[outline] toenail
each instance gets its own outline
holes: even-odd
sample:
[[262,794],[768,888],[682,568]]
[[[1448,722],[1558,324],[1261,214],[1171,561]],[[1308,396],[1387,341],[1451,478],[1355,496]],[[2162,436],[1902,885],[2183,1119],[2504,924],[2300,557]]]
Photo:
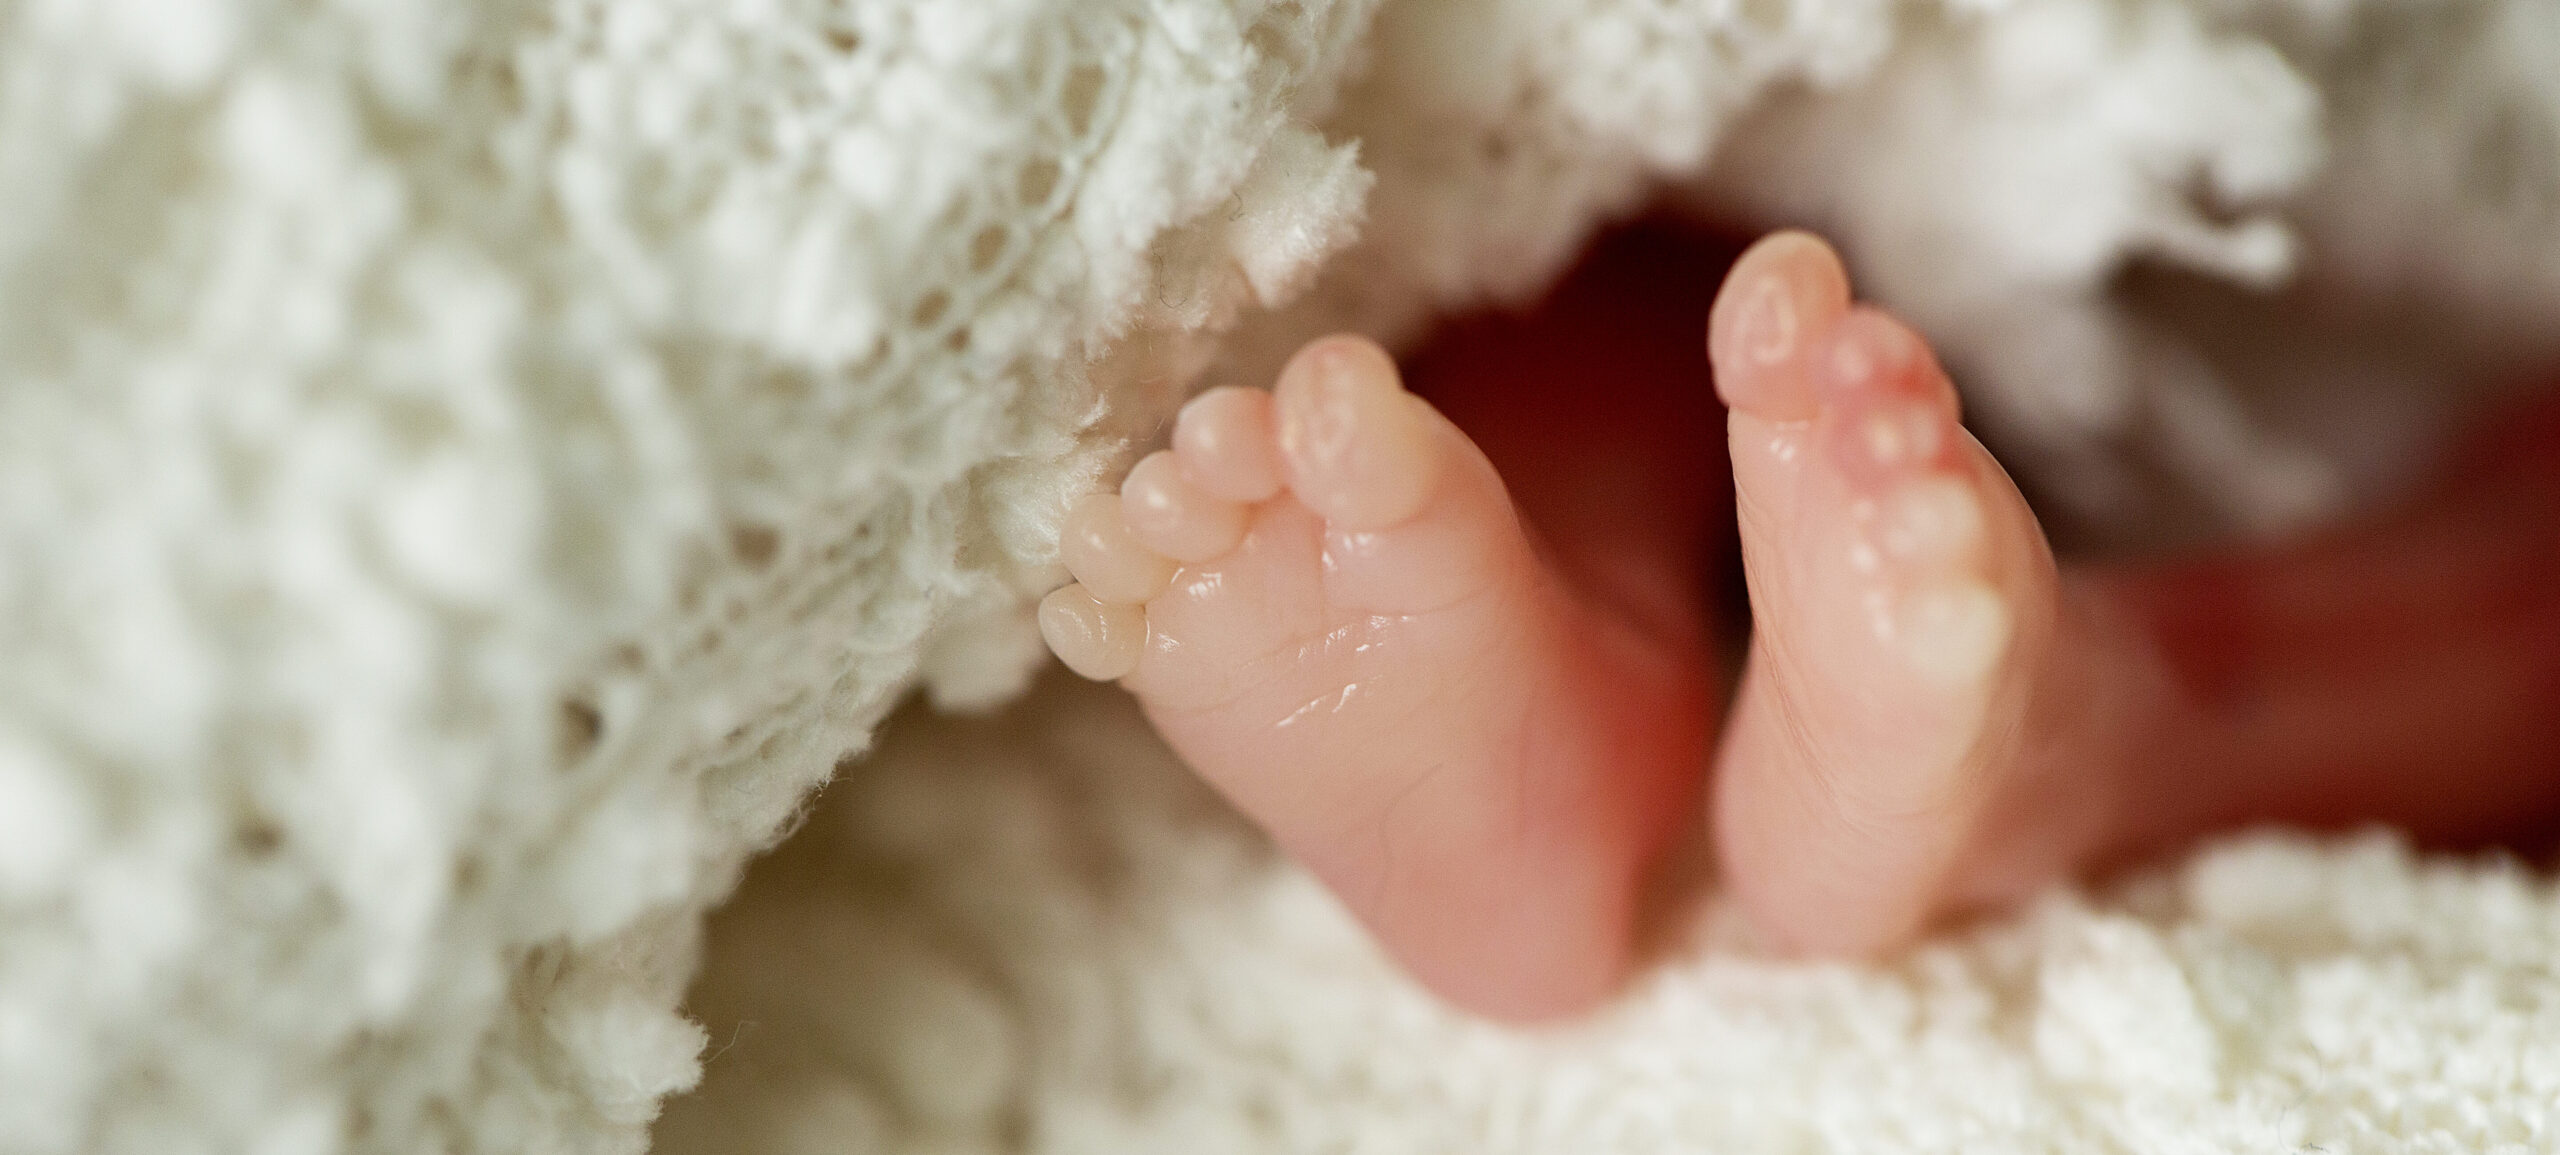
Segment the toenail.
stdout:
[[1439,471],[1428,404],[1401,389],[1393,364],[1373,345],[1329,341],[1309,348],[1284,371],[1277,398],[1281,456],[1289,487],[1300,500],[1342,530],[1382,529],[1413,515],[1428,500]]
[[1041,601],[1037,617],[1044,638],[1063,663],[1079,675],[1099,682],[1122,678],[1135,669],[1147,637],[1147,617],[1141,606],[1102,602],[1079,583],[1052,592]]
[[1269,395],[1261,392],[1227,385],[1204,393],[1185,405],[1177,421],[1173,441],[1188,476],[1206,492],[1232,501],[1259,502],[1275,496],[1283,484],[1275,454]]
[[1061,539],[1061,560],[1078,581],[1102,601],[1135,604],[1147,602],[1164,589],[1176,569],[1175,563],[1143,545],[1130,531],[1124,519],[1120,494],[1095,492],[1078,500],[1069,513]]
[[1303,404],[1294,407],[1281,435],[1285,448],[1305,460],[1330,464],[1345,456],[1357,418],[1353,381],[1330,357],[1311,369],[1315,375]]
[[2012,624],[2007,606],[1990,587],[1974,580],[1923,587],[1904,596],[1895,615],[1895,640],[1911,667],[1938,684],[1951,687],[1971,684],[1984,678],[2005,654]]
[[1859,428],[1859,440],[1872,464],[1885,469],[1897,469],[1927,462],[1936,458],[1942,446],[1937,419],[1926,408],[1912,405],[1888,405],[1873,410],[1862,419]]
[[[1284,371],[1278,435],[1283,455],[1310,463],[1337,464],[1350,453],[1366,395],[1376,384],[1367,378],[1379,370],[1361,347],[1338,341],[1325,341],[1309,347]],[[1288,388],[1291,375],[1301,383],[1296,389]]]
[[1888,316],[1862,306],[1845,317],[1829,343],[1825,384],[1837,392],[1857,392],[1908,376],[1918,362],[1921,348],[1915,335]]
[[1858,387],[1869,383],[1876,373],[1875,359],[1861,343],[1854,341],[1841,341],[1834,346],[1831,359],[1833,382],[1844,387]]
[[1194,487],[1183,474],[1178,457],[1170,451],[1158,451],[1134,465],[1121,487],[1122,515],[1135,538],[1149,548],[1177,562],[1202,562],[1221,555],[1234,548],[1247,529],[1248,511],[1244,506],[1211,496]]
[[1877,538],[1885,554],[1905,562],[1941,561],[1961,558],[1975,549],[1982,537],[1985,521],[1979,502],[1964,481],[1954,477],[1929,476],[1901,487],[1885,500],[1880,512]]
[[1758,365],[1771,366],[1784,362],[1795,352],[1800,322],[1795,305],[1794,296],[1784,278],[1776,275],[1765,275],[1748,292],[1738,327],[1738,338],[1746,359]]

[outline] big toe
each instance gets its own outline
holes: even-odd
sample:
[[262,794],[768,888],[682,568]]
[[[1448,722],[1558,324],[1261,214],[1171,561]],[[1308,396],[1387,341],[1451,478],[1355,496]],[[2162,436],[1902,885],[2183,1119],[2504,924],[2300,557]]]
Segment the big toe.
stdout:
[[1719,394],[1730,408],[1771,419],[1798,420],[1811,417],[1819,407],[1806,368],[1809,351],[1849,307],[1848,279],[1839,257],[1826,242],[1807,233],[1789,230],[1761,239],[1736,260],[1710,310],[1708,344]]
[[1421,510],[1432,495],[1441,463],[1435,417],[1426,404],[1403,389],[1395,364],[1376,343],[1344,335],[1315,341],[1295,355],[1277,380],[1273,397],[1282,470],[1295,497],[1339,528],[1355,532],[1382,529],[1401,523]]

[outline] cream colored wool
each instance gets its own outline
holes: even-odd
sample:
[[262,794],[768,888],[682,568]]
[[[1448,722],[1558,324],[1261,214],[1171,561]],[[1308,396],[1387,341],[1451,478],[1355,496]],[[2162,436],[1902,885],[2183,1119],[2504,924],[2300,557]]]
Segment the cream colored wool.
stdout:
[[[480,0],[20,0],[0,5],[0,978],[0,1151],[637,1151],[662,1098],[696,1081],[707,1036],[677,1011],[706,911],[909,686],[956,705],[1010,696],[1039,657],[1021,609],[1050,580],[1056,515],[1210,371],[1248,379],[1296,335],[1345,320],[1408,337],[1436,310],[1534,292],[1601,219],[1667,190],[1836,228],[1876,291],[1933,323],[1996,411],[2066,462],[2150,419],[2187,433],[2179,467],[2259,522],[2301,516],[2338,487],[2311,453],[2265,453],[2208,341],[2102,291],[2130,257],[2163,253],[2223,277],[2305,272],[2353,302],[2406,282],[2485,309],[2462,350],[2536,331],[2555,290],[2553,11],[2536,0],[1605,3],[1601,0]],[[872,1119],[881,1134],[1066,1149],[1127,1132],[1195,1151],[1220,1134],[1359,1135],[1369,1114],[1470,1144],[1590,1147],[1701,1101],[1675,1092],[1512,1117],[1467,1103],[1568,1103],[1606,1088],[1432,1015],[1377,970],[1306,890],[1213,818],[980,792],[957,749],[859,773],[914,784],[889,827],[911,868],[1018,913],[1131,936],[911,942],[944,908],[922,891],[877,922],[807,919],[815,956],[726,948],[709,993],[766,982],[848,1040],[769,1080],[767,1121]],[[2269,951],[2281,981],[2143,1061],[2196,1103],[2199,1064],[2245,1073],[2277,1054],[2300,1086],[2359,1071],[2366,1147],[2426,1149],[2438,1120],[2547,1147],[2547,1051],[2476,1047],[2549,1005],[2549,930],[2487,936],[2469,910],[2545,908],[2515,879],[2364,851],[2291,849],[2197,868],[2307,946]],[[1876,1021],[1674,974],[1679,1023],[1773,1039],[1749,1071],[1677,1066],[1657,1044],[1580,1044],[1726,1102],[1838,1148],[1862,1143],[1853,1105],[1883,1081],[1945,1075]],[[2057,966],[2100,1016],[2169,988],[2184,914],[2126,922],[2051,915],[1948,989],[2009,1009]],[[2039,1146],[2133,1100],[2102,1092],[2114,1049],[1985,1030],[1965,1053],[2043,1079],[2015,1100],[1901,1097],[1896,1126],[1948,1128],[1995,1108]],[[1121,1053],[1229,1063],[1231,1097],[1157,1096]],[[1079,889],[1092,833],[1150,850],[1143,879]],[[969,991],[1024,968],[1083,985],[1082,1002]],[[2419,895],[2374,938],[2326,893]],[[1394,1055],[1491,1056],[1454,1084],[1412,1083]],[[1218,948],[1162,953],[1139,921],[1203,919]],[[1011,849],[1002,891],[973,891],[972,829]],[[1766,984],[1828,983],[1893,1006],[1891,976],[1766,974]],[[820,868],[792,883],[821,905],[881,892]],[[1104,728],[1078,766],[1152,757],[1126,729]],[[1819,1075],[1832,1055],[1868,1055],[1874,1078]],[[2387,1048],[2336,1034],[2340,1023],[2390,1026]],[[1219,997],[1276,994],[1230,1024]],[[2266,1051],[2297,1020],[2308,1051]]]
[[2509,866],[2422,861],[2381,835],[2327,845],[2280,837],[2247,838],[2100,896],[2056,896],[2013,919],[1943,937],[1888,968],[1787,965],[1758,956],[1728,908],[1704,908],[1635,988],[1593,1022],[1527,1036],[1462,1021],[1399,979],[1311,878],[1284,866],[1158,744],[1125,696],[1059,679],[1013,716],[985,722],[901,715],[876,756],[839,777],[805,827],[712,920],[707,972],[692,1001],[715,1036],[703,1090],[672,1105],[659,1133],[666,1155],[720,1152],[1434,1153],[1620,1155],[1684,1152],[2542,1152],[2560,1148],[2560,888]]

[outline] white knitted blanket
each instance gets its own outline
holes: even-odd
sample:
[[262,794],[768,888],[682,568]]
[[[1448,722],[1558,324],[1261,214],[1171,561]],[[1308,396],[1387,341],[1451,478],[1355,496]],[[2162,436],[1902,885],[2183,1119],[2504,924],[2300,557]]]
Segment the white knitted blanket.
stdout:
[[[986,731],[915,722],[902,758],[853,763],[832,807],[722,923],[701,997],[818,1044],[759,1059],[743,1026],[713,1038],[678,1011],[709,910],[909,686],[956,706],[1014,695],[1038,660],[1022,605],[1050,581],[1057,514],[1209,372],[1248,380],[1300,334],[1348,323],[1407,338],[1439,310],[1533,292],[1606,216],[1662,195],[1831,228],[1876,293],[1931,327],[1983,403],[2085,510],[2142,517],[2123,479],[2165,470],[2245,524],[2281,524],[2339,505],[2423,439],[2426,390],[2554,335],[2560,279],[2560,7],[2524,0],[0,0],[0,1152],[632,1151],[711,1051],[740,1052],[669,1124],[670,1145],[1020,1150],[1916,1148],[2552,1149],[2554,896],[2506,870],[2418,862],[2379,845],[2229,851],[2110,906],[2058,906],[1871,975],[1684,956],[1609,1022],[1569,1038],[1516,1041],[1447,1021],[1393,984],[1317,898],[1196,798],[1107,697],[1065,695]],[[2371,337],[2412,301],[2434,346],[2416,356]],[[2172,293],[2125,288],[2139,262],[2174,267]],[[2288,337],[2234,345],[2193,313]],[[2150,428],[2159,460],[2122,460],[2109,448]],[[2270,303],[2216,284],[2300,284]]]
[[707,972],[689,1002],[713,1034],[703,1089],[672,1104],[658,1131],[661,1153],[1043,1152],[1251,1155],[1330,1152],[1600,1155],[1748,1152],[2514,1153],[2560,1151],[2560,891],[2508,865],[2422,861],[2383,835],[2329,845],[2262,835],[2096,897],[2058,896],[2010,921],[1946,936],[1887,969],[1786,965],[1756,957],[1734,911],[1712,906],[1682,927],[1638,987],[1592,1023],[1520,1035],[1460,1020],[1403,982],[1311,878],[1283,867],[1156,742],[1126,697],[1058,679],[1032,709],[995,722],[899,717],[876,756],[841,776],[805,825],[712,920]]

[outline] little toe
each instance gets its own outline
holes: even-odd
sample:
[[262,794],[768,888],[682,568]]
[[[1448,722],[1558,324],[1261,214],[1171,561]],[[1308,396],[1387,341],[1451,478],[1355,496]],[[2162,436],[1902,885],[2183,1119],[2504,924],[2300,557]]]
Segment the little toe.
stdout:
[[1893,642],[1910,670],[1941,690],[1984,686],[2006,652],[2014,625],[2008,601],[1984,581],[1961,577],[1917,585],[1901,594],[1893,611]]
[[1358,532],[1393,527],[1422,509],[1431,496],[1445,459],[1436,416],[1426,404],[1405,391],[1392,360],[1372,341],[1346,336],[1315,341],[1295,355],[1281,373],[1274,395],[1282,473],[1295,497],[1340,529]]
[[1146,611],[1138,605],[1103,601],[1081,584],[1070,584],[1044,597],[1036,615],[1044,639],[1062,662],[1079,675],[1097,681],[1112,681],[1128,675],[1137,667],[1148,633]]
[[1208,390],[1185,405],[1178,416],[1172,441],[1187,476],[1205,494],[1232,501],[1255,503],[1275,496],[1283,485],[1269,392],[1230,385]]
[[1708,344],[1717,390],[1728,406],[1771,421],[1803,420],[1814,415],[1820,405],[1803,370],[1807,351],[1833,328],[1850,305],[1847,275],[1836,253],[1821,239],[1800,231],[1783,231],[1757,241],[1732,267],[1710,310]]
[[1121,515],[1136,542],[1167,558],[1186,563],[1208,561],[1233,549],[1245,534],[1249,511],[1243,504],[1205,492],[1188,477],[1176,452],[1168,450],[1150,454],[1130,470],[1120,490]]

